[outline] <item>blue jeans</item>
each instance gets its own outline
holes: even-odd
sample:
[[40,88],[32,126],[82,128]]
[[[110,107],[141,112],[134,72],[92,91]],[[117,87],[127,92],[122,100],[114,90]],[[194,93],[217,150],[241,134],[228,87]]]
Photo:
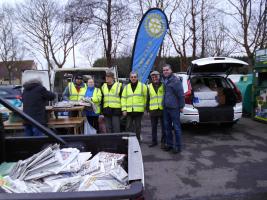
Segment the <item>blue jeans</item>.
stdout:
[[[171,108],[164,108],[163,112],[164,116],[163,118],[164,122],[164,125],[166,133],[166,146],[169,147],[180,149],[181,147],[181,136],[182,130],[181,132],[180,115],[180,109],[178,108],[173,109]],[[175,135],[175,143],[174,141],[172,131],[172,126],[173,124]]]
[[41,132],[43,131],[41,131],[37,128],[31,125],[28,125],[28,124],[24,126],[25,128],[25,135],[28,136],[42,136],[45,135]]

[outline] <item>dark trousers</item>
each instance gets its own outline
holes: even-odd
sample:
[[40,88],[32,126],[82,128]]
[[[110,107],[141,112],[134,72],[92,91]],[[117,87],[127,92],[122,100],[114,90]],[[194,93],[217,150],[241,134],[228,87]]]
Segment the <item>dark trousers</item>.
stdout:
[[44,135],[42,131],[37,128],[36,127],[29,124],[25,125],[24,124],[25,130],[25,135],[28,136],[42,136]]
[[98,131],[96,132],[99,132],[99,124],[98,120],[99,116],[87,116],[88,123],[94,128]]
[[107,133],[119,133],[120,131],[120,116],[112,115],[114,116],[105,116],[105,122]]
[[150,116],[152,131],[152,144],[156,144],[158,143],[157,140],[157,131],[158,121],[160,121],[161,129],[161,143],[165,144],[165,138],[166,140],[165,133],[163,120],[163,116]]
[[[166,133],[166,145],[169,147],[177,148],[180,149],[181,147],[181,132],[180,116],[180,112],[179,108],[172,109],[170,108],[164,108],[163,112],[164,114],[164,125]],[[173,124],[175,135],[175,141],[173,138],[172,130],[172,126]]]
[[143,114],[144,113],[141,113],[137,115],[132,115],[128,113],[127,113],[126,130],[127,131],[136,133],[137,138],[140,142],[141,128],[141,122]]

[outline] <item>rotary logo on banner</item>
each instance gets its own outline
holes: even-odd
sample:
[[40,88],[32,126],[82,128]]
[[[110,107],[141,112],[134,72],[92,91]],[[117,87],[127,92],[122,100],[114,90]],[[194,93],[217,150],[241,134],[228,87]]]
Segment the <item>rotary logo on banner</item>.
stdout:
[[152,8],[145,13],[139,25],[136,36],[133,50],[132,63],[132,70],[138,73],[139,80],[144,83],[146,82],[154,63],[159,49],[161,44],[162,44],[163,40],[168,28],[168,23],[166,15],[160,9],[156,8]]
[[161,37],[164,32],[166,28],[164,23],[162,23],[162,19],[161,15],[157,14],[149,14],[145,22],[145,27],[148,33],[151,37],[155,37],[157,38]]

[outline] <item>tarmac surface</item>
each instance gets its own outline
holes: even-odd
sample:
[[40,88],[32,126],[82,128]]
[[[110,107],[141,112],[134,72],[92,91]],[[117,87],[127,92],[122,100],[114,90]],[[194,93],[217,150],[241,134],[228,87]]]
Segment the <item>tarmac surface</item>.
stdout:
[[[183,130],[182,138],[183,142],[183,151],[179,154],[174,154],[160,150],[160,145],[150,148],[148,146],[151,142],[151,129],[149,117],[146,114],[142,123],[142,141],[141,145],[143,157],[145,174],[145,199],[148,200],[234,200],[258,200],[267,199],[267,124],[257,122],[249,118],[243,118],[231,128],[224,127],[217,125],[193,126],[186,126]],[[158,138],[161,137],[160,127],[158,127]]]

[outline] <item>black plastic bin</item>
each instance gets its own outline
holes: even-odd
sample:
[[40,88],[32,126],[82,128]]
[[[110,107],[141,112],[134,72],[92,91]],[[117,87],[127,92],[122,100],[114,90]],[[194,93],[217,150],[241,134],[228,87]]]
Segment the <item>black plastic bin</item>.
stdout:
[[126,160],[123,165],[128,174],[130,185],[128,189],[120,190],[95,191],[93,192],[68,192],[34,193],[23,193],[9,194],[0,189],[0,200],[96,200],[131,199],[143,199],[143,195],[144,173],[142,156],[140,146],[136,137],[135,134],[129,133],[108,134],[94,135],[65,135],[60,137],[56,135],[48,129],[39,124],[38,124],[23,113],[14,108],[0,97],[0,103],[13,110],[14,111],[18,111],[22,118],[29,120],[33,124],[40,127],[49,137],[45,136],[37,137],[6,137],[0,122],[1,139],[0,137],[0,162],[6,161],[7,162],[16,161],[25,159],[42,150],[50,144],[61,143],[61,147],[72,147],[77,148],[81,151],[87,151],[92,152],[93,155],[101,151],[126,154]]

